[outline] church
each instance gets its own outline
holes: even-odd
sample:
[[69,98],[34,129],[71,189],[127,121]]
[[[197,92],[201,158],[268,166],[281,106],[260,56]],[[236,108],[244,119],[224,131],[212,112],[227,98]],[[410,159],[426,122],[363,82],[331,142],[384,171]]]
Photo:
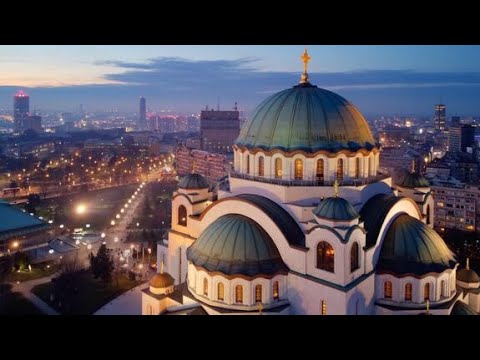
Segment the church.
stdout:
[[273,95],[260,103],[242,129],[234,147],[234,168],[227,183],[215,189],[200,175],[193,173],[182,178],[172,199],[172,225],[167,239],[158,245],[157,259],[161,269],[142,292],[142,315],[198,314],[271,315],[418,315],[478,314],[480,310],[480,277],[467,265],[463,270],[443,240],[433,229],[433,201],[428,181],[413,170],[395,188],[390,176],[379,171],[380,146],[373,137],[367,121],[354,105],[339,95],[311,84],[307,70],[310,57],[306,50],[302,57],[304,71],[297,85]]

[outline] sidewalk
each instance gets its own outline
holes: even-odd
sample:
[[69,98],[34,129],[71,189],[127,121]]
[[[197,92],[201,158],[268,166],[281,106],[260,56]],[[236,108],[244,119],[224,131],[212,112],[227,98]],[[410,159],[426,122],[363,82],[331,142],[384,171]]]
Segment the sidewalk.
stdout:
[[33,305],[39,309],[43,313],[47,315],[59,315],[59,313],[34,294],[31,292],[32,288],[38,285],[45,283],[50,282],[54,275],[24,282],[19,284],[13,283],[12,292],[19,292],[26,298],[33,303]]

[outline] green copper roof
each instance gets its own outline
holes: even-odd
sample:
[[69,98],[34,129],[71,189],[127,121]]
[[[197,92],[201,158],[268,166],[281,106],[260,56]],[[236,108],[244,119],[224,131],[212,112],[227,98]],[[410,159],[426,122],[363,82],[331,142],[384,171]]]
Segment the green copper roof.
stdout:
[[313,212],[317,217],[333,220],[348,221],[358,218],[359,214],[355,210],[351,204],[345,199],[340,197],[330,197],[322,201],[321,201]]
[[463,268],[463,269],[458,270],[456,275],[456,279],[465,283],[475,283],[480,282],[480,278],[476,272],[474,270],[470,269]]
[[265,100],[258,106],[242,129],[236,143],[237,145],[267,150],[274,149],[280,149],[286,151],[302,150],[308,152],[323,150],[335,152],[344,149],[355,151],[361,148],[372,149],[376,144],[366,120],[353,104],[342,97],[330,91],[322,89],[307,83],[276,93]]
[[227,275],[243,275],[247,276],[266,275],[272,275],[281,272],[286,272],[287,268],[283,262],[274,242],[261,226],[251,219],[240,214],[228,214],[217,219],[205,229],[197,240],[187,250],[187,259],[197,266],[202,267],[211,272],[217,271]]
[[377,268],[377,271],[387,271],[402,274],[412,273],[418,275],[423,275],[430,272],[442,272],[448,268],[453,268],[456,263],[454,255],[447,246],[441,237],[433,230],[419,220],[406,214],[401,214],[393,221],[388,230],[383,243]]
[[209,187],[209,185],[205,178],[202,175],[193,173],[195,174],[189,174],[183,177],[179,183],[177,188],[188,189],[204,189]]
[[405,188],[415,188],[430,187],[430,184],[428,180],[422,175],[416,172],[414,173],[408,172],[399,183],[398,185]]
[[0,202],[0,233],[9,232],[20,231],[29,228],[46,226],[46,223],[31,215],[16,208],[5,202]]
[[458,300],[453,307],[451,312],[450,315],[478,315],[477,313],[466,304],[459,300]]

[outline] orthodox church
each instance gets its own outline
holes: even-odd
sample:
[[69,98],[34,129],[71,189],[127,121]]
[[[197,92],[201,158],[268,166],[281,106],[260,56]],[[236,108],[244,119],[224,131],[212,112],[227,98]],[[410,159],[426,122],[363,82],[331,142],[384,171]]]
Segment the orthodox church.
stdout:
[[172,226],[167,240],[158,245],[158,263],[162,264],[160,273],[156,274],[142,294],[142,313],[150,315],[191,314],[283,315],[292,314],[350,315],[377,314],[475,314],[480,312],[480,277],[468,267],[457,272],[458,264],[454,255],[433,228],[433,202],[428,181],[414,170],[394,189],[390,175],[379,172],[380,150],[364,117],[354,105],[339,95],[311,84],[306,68],[310,59],[306,50],[302,57],[304,68],[299,84],[269,97],[260,104],[243,127],[234,147],[234,167],[227,185],[214,190],[201,175],[193,173],[181,179],[172,200]]

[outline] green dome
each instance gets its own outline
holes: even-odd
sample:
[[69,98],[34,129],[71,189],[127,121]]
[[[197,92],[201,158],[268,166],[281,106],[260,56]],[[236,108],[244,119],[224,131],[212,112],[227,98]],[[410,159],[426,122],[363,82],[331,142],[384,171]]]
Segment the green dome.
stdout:
[[240,214],[228,214],[217,219],[205,229],[196,241],[187,250],[187,259],[197,266],[201,267],[210,272],[220,272],[227,275],[243,275],[247,276],[266,275],[271,275],[281,272],[286,273],[287,269],[273,241],[261,226],[251,219]]
[[209,187],[209,185],[205,178],[202,175],[193,173],[195,174],[189,174],[183,177],[179,183],[177,188],[188,189],[204,189]]
[[408,172],[399,183],[398,185],[405,188],[415,188],[430,187],[430,184],[428,180],[422,175],[416,172],[414,173]]
[[308,83],[298,85],[270,96],[259,105],[253,113],[251,117],[242,128],[236,144],[250,148],[260,148],[265,150],[278,149],[286,151],[302,150],[311,153],[321,150],[336,152],[343,149],[354,151],[363,148],[372,149],[376,144],[366,120],[353,104],[342,97],[330,91],[322,89]]
[[351,204],[346,199],[339,197],[330,197],[318,203],[320,204],[312,211],[317,217],[332,220],[349,221],[358,218],[359,214],[355,210]]
[[441,237],[433,230],[419,220],[406,214],[400,214],[393,222],[390,226],[385,237],[381,250],[377,269],[380,271],[392,272],[398,274],[408,274],[423,275],[430,272],[440,273],[449,268],[453,268],[456,263],[454,255],[447,246]]

